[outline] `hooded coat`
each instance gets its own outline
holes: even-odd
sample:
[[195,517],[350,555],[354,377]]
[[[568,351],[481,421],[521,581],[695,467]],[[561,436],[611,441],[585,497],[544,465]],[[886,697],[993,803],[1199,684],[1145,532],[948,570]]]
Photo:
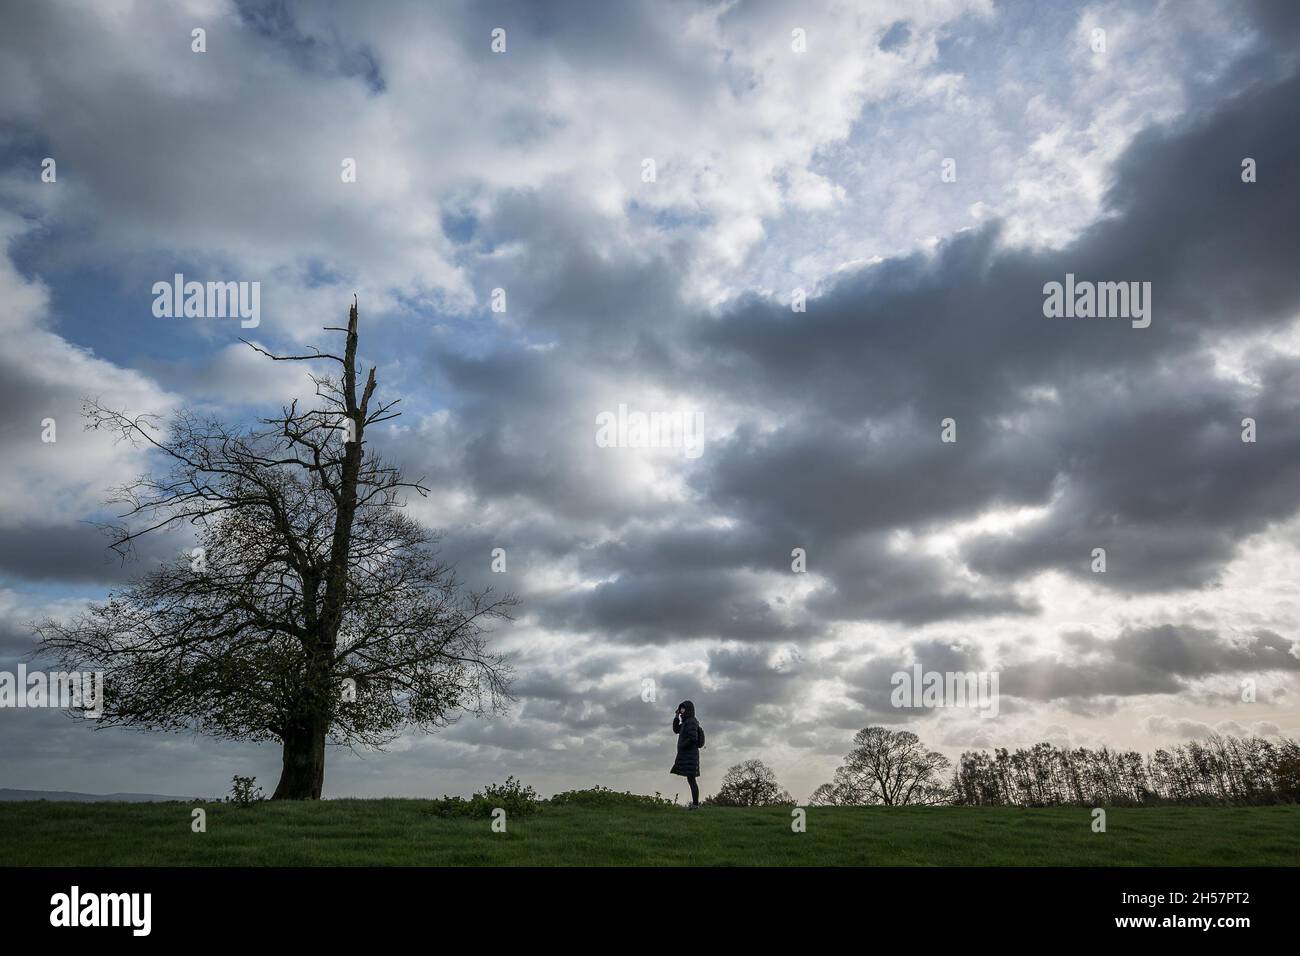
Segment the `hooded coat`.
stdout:
[[695,707],[690,700],[680,703],[679,709],[684,711],[684,716],[680,719],[675,715],[673,722],[673,730],[678,735],[676,758],[670,773],[686,776],[700,776],[699,746],[701,738],[700,725],[695,716]]

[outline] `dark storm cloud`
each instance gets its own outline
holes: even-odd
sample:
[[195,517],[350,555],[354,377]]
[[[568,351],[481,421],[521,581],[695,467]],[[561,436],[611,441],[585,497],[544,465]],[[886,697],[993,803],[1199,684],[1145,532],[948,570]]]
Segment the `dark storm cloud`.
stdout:
[[534,608],[549,627],[590,632],[624,643],[663,644],[685,639],[732,639],[757,642],[803,640],[816,635],[819,625],[788,599],[772,590],[771,572],[789,573],[789,546],[748,527],[725,529],[677,525],[655,530],[631,525],[619,539],[574,550],[572,554],[584,575],[601,582],[589,590],[569,591],[539,599]]
[[789,571],[789,547],[765,529],[743,526],[734,528],[698,527],[683,524],[664,528],[649,527],[637,530],[635,536],[598,544],[578,553],[579,566],[592,575],[607,575],[614,572],[633,574],[652,573],[667,569],[683,572],[701,572],[723,567],[747,567],[756,571]]
[[[1299,81],[1256,85],[1218,111],[1140,135],[1117,164],[1104,218],[1062,249],[1029,252],[1000,245],[997,225],[953,237],[931,255],[908,255],[849,273],[798,313],[752,297],[719,315],[682,326],[671,252],[607,254],[595,219],[539,195],[513,194],[499,202],[482,233],[494,242],[523,234],[540,247],[511,279],[528,329],[557,337],[555,350],[436,356],[437,371],[464,400],[453,425],[462,457],[442,465],[486,501],[518,496],[547,514],[615,530],[601,545],[584,547],[572,540],[542,546],[555,557],[565,548],[598,586],[536,601],[544,623],[642,644],[705,637],[768,641],[806,637],[834,620],[875,619],[917,624],[1037,611],[1036,602],[1011,588],[1043,570],[1060,571],[1134,594],[1212,582],[1243,538],[1293,514],[1300,503],[1300,412],[1296,361],[1280,355],[1259,364],[1261,383],[1251,387],[1218,371],[1208,349],[1289,320],[1299,307],[1299,195],[1287,172],[1300,170]],[[766,411],[783,424],[763,431],[748,424],[710,446],[688,476],[701,504],[672,512],[591,480],[583,465],[596,386],[583,372],[597,362],[607,371],[691,383],[728,402]],[[1083,279],[1152,282],[1154,318],[1150,329],[1133,329],[1123,320],[1048,319],[1042,315],[1043,285],[1069,272]],[[966,542],[960,555],[980,580],[959,580],[936,558],[890,545],[893,530],[924,532],[995,508],[1040,507],[1047,513],[1009,533],[982,535]],[[808,549],[809,569],[824,580],[804,607],[779,608],[755,571],[787,572],[792,547]],[[733,519],[727,529],[695,528],[692,517],[706,510]],[[1258,444],[1240,442],[1240,422],[1247,414],[1261,423]],[[1260,162],[1260,182],[1240,182],[1242,155]],[[957,419],[957,444],[939,442],[940,420]],[[1108,574],[1090,573],[1094,547],[1108,549]]]
[[817,566],[828,579],[828,583],[814,592],[807,602],[809,612],[832,620],[875,619],[918,625],[937,621],[978,618],[1005,614],[1024,615],[1038,611],[1037,605],[987,581],[975,584],[953,581],[947,565],[935,558],[890,547],[882,534],[851,539],[832,540],[828,551],[817,556]]
[[509,293],[506,323],[516,313],[524,317],[525,328],[534,338],[552,333],[588,352],[602,354],[615,361],[633,360],[643,365],[665,347],[666,332],[682,321],[685,311],[680,292],[680,277],[688,263],[689,247],[680,239],[637,241],[606,216],[556,191],[509,192],[498,199],[481,225],[479,238],[489,253],[527,236],[530,255],[491,261],[493,279]]
[[1115,660],[1154,671],[1166,671],[1179,676],[1193,678],[1219,673],[1277,670],[1300,671],[1300,660],[1293,642],[1270,630],[1259,630],[1238,642],[1228,641],[1205,629],[1167,625],[1158,627],[1125,631],[1117,638]]
[[710,469],[701,473],[697,484],[712,500],[763,525],[780,527],[788,535],[832,541],[848,535],[968,516],[973,509],[1000,502],[1045,501],[1053,474],[1046,457],[1028,437],[1017,433],[1000,434],[994,428],[958,421],[958,441],[954,444],[939,443],[940,416],[920,421],[904,404],[891,407],[884,419],[862,428],[865,415],[860,411],[853,422],[823,420],[815,409],[799,403],[802,413],[781,430],[765,436],[744,428],[709,456]]
[[[1234,554],[1238,541],[1295,512],[1300,476],[1300,391],[1296,387],[1297,365],[1291,360],[1273,362],[1264,370],[1257,394],[1217,379],[1207,363],[1189,359],[1175,370],[1155,371],[1139,382],[1115,382],[1109,391],[1074,395],[1064,401],[1072,410],[1069,418],[1043,424],[1043,446],[1053,448],[1062,464],[1059,496],[1048,515],[1008,535],[990,535],[972,541],[965,550],[966,561],[977,572],[1013,578],[1051,567],[1104,586],[1132,592],[1192,587],[1211,581]],[[1241,420],[1254,417],[1261,433],[1257,443],[1242,443]],[[1091,552],[1096,546],[1107,549],[1107,573],[1091,573]]]
[[900,672],[911,674],[913,665],[919,664],[924,672],[961,673],[986,670],[987,666],[979,651],[960,642],[933,639],[915,642],[888,654],[873,656],[853,666],[839,669],[840,676],[847,688],[849,698],[861,708],[861,716],[848,722],[864,727],[866,722],[883,723],[901,723],[916,719],[919,711],[913,708],[895,707],[890,698],[894,689],[893,676]]
[[[449,568],[458,581],[475,591],[491,589],[495,594],[514,593],[520,589],[525,576],[566,558],[583,545],[578,537],[549,518],[539,515],[536,520],[504,520],[491,527],[481,527],[457,525],[437,532],[427,547],[433,559]],[[502,550],[503,571],[497,571],[495,550]],[[530,607],[519,610],[531,611]]]
[[1120,698],[1143,695],[1180,694],[1195,680],[1221,675],[1300,671],[1300,660],[1294,642],[1265,629],[1238,640],[1230,640],[1211,630],[1182,625],[1129,628],[1110,640],[1079,632],[1063,636],[1064,651],[995,663],[976,647],[957,641],[925,640],[886,654],[875,654],[852,666],[839,665],[836,670],[848,689],[848,696],[874,722],[903,722],[915,718],[917,711],[892,706],[893,676],[919,664],[924,672],[965,673],[995,670],[999,673],[1000,712],[1011,713],[1023,708],[1023,701],[1054,702],[1088,715],[1118,710]]
[[162,561],[176,558],[185,540],[181,536],[162,533],[150,535],[141,540],[134,553],[125,560],[109,548],[110,538],[88,523],[73,525],[32,525],[0,529],[0,574],[31,581],[56,581],[81,584],[121,584],[133,579]]
[[807,688],[803,678],[807,669],[797,657],[776,663],[764,649],[745,647],[724,647],[709,651],[709,675],[720,684],[711,690],[707,698],[708,711],[713,718],[739,725],[765,723],[754,719],[759,710],[781,711],[788,705],[800,703],[800,693]]
[[1261,630],[1240,641],[1227,640],[1213,631],[1189,626],[1164,625],[1156,627],[1126,629],[1113,641],[1070,641],[1075,647],[1084,647],[1090,652],[1081,659],[1048,656],[1002,668],[1001,691],[1010,696],[1046,701],[1069,698],[1179,693],[1190,681],[1215,675],[1300,670],[1300,658],[1295,655],[1292,642],[1270,631]]
[[602,449],[595,446],[597,414],[616,407],[617,398],[602,392],[577,356],[557,357],[550,352],[510,349],[479,357],[437,355],[435,374],[455,389],[459,399],[445,434],[427,444],[405,437],[396,457],[415,474],[425,475],[432,484],[457,482],[484,504],[522,501],[547,518],[575,529],[592,529],[611,523],[658,516],[663,509],[660,502],[630,493],[623,483],[611,479],[607,469],[610,458],[627,449]]
[[[967,550],[975,570],[1011,578],[1048,569],[1085,572],[1091,548],[1112,541],[1124,569],[1097,582],[1134,591],[1199,584],[1214,577],[1242,537],[1296,512],[1300,459],[1295,360],[1278,356],[1267,365],[1262,388],[1251,389],[1215,371],[1206,349],[1292,320],[1299,308],[1300,194],[1293,182],[1300,165],[1299,82],[1293,78],[1275,87],[1251,89],[1217,114],[1140,136],[1120,160],[1104,218],[1063,249],[1035,253],[1003,249],[992,227],[947,241],[932,258],[921,254],[865,268],[809,303],[807,315],[753,300],[701,328],[699,368],[730,398],[781,409],[788,424],[764,435],[739,431],[695,478],[700,491],[759,525],[780,526],[827,549],[853,532],[900,527],[920,528],[998,507],[1052,505],[1049,516],[1017,536],[979,541]],[[1152,282],[1154,319],[1149,329],[1133,329],[1123,320],[1049,319],[1042,316],[1043,284],[1069,272],[1083,279]],[[1240,442],[1240,420],[1248,414],[1267,424],[1268,437],[1253,446]],[[1240,162],[1248,154],[1273,172],[1255,184],[1241,183]],[[933,614],[910,610],[920,620],[945,616],[942,581],[935,580]],[[939,443],[940,420],[957,419],[957,444]],[[842,586],[836,567],[821,568]]]
[[635,643],[658,644],[692,638],[713,638],[765,641],[805,638],[813,634],[811,623],[786,620],[778,599],[767,596],[767,589],[756,583],[745,582],[728,568],[705,571],[678,571],[667,569],[658,572],[604,582],[587,591],[568,592],[547,602],[541,610],[542,619],[549,627],[598,633],[607,638]]
[[20,660],[25,658],[32,650],[35,641],[32,633],[19,622],[0,618],[0,669],[12,670]]

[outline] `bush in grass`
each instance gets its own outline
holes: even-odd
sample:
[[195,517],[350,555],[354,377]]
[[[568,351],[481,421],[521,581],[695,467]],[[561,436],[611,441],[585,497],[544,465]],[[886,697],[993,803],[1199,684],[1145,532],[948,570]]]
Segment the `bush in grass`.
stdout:
[[503,784],[490,784],[467,799],[459,796],[444,796],[440,799],[431,801],[430,812],[439,817],[466,817],[477,818],[490,817],[494,809],[502,808],[510,818],[532,815],[541,811],[543,803],[539,795],[532,787],[526,785],[509,775]]
[[656,808],[673,807],[675,803],[657,792],[653,795],[635,794],[628,792],[620,792],[598,785],[584,790],[573,790],[555,794],[548,802],[554,806],[573,806],[585,808]]
[[226,802],[241,807],[250,807],[255,803],[265,799],[262,788],[255,786],[256,777],[235,775],[232,779],[232,787],[230,793],[226,798]]

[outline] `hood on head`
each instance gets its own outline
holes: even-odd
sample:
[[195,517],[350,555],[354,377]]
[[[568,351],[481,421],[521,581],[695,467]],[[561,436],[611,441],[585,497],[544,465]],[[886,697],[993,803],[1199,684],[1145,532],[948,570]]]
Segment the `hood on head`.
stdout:
[[679,704],[679,709],[684,711],[684,717],[695,717],[695,706],[692,701],[687,700]]

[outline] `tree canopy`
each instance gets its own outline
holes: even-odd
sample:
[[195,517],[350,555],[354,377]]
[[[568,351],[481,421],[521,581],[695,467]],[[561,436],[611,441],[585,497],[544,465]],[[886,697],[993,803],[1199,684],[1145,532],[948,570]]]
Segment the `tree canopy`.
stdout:
[[317,400],[301,408],[298,399],[275,416],[244,427],[181,409],[165,422],[85,402],[87,428],[113,430],[121,439],[153,450],[160,467],[115,490],[110,501],[123,507],[122,522],[109,527],[113,547],[126,555],[142,536],[181,526],[192,527],[197,548],[142,575],[71,621],[48,619],[36,625],[42,650],[72,667],[105,672],[103,725],[196,732],[231,739],[281,742],[284,763],[275,798],[320,798],[326,742],[380,747],[407,726],[434,730],[464,712],[497,713],[508,699],[508,663],[487,647],[485,624],[508,616],[514,597],[468,591],[432,549],[438,539],[402,510],[406,494],[431,491],[367,449],[367,429],[396,417],[397,400],[377,403],[375,368],[357,388],[358,309],[352,305],[345,332],[344,352],[281,356],[251,346],[271,360],[335,363],[336,376],[312,375]]

